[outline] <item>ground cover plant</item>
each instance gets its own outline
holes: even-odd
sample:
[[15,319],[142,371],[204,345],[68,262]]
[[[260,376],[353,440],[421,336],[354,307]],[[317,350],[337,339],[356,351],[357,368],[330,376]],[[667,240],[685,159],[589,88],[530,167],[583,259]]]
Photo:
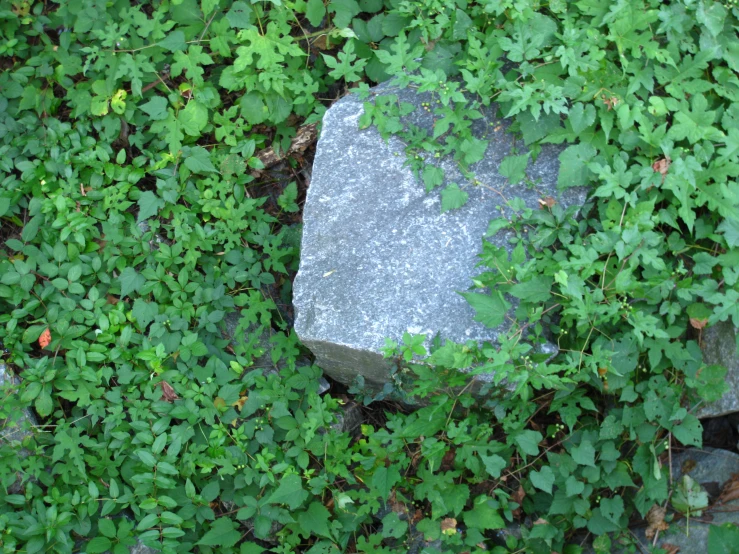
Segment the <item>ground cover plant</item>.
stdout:
[[[667,521],[705,509],[701,493],[689,482],[673,483],[663,463],[671,447],[701,445],[701,426],[692,411],[723,393],[723,368],[701,363],[700,330],[723,320],[739,324],[739,107],[738,12],[733,2],[632,0],[598,2],[346,0],[121,2],[0,0],[0,237],[0,331],[5,363],[23,379],[2,392],[0,418],[16,419],[22,408],[33,408],[40,426],[20,444],[0,442],[0,543],[4,552],[124,552],[139,539],[166,552],[409,552],[577,552],[588,534],[602,553],[633,540],[626,526],[666,506]],[[590,185],[594,195],[577,222],[547,197],[537,212],[504,200],[519,213],[512,221],[492,219],[490,233],[507,227],[516,239],[512,256],[487,244],[480,261],[487,268],[466,295],[481,322],[496,327],[517,298],[514,330],[498,345],[435,343],[428,353],[417,336],[387,347],[398,362],[393,398],[424,401],[416,411],[381,403],[357,436],[332,426],[348,397],[318,393],[319,369],[304,361],[285,309],[300,248],[294,230],[305,183],[270,183],[261,172],[265,149],[282,150],[350,87],[365,95],[370,84],[390,78],[435,94],[436,126],[431,137],[402,125],[403,106],[384,98],[369,102],[363,124],[401,135],[408,145],[409,162],[432,195],[444,179],[433,159],[454,155],[464,170],[480,158],[485,140],[468,132],[481,107],[495,101],[525,146],[505,160],[500,171],[512,182],[526,181],[526,165],[542,142],[566,143],[559,178],[561,187]],[[512,389],[483,391],[484,402],[473,401],[460,367],[496,372]],[[476,178],[448,186],[441,191],[443,210],[461,207]],[[547,328],[562,351],[553,361],[535,353]],[[711,553],[737,540],[735,528],[712,530]],[[239,316],[238,340],[224,336],[225,318]],[[520,536],[501,537],[496,530],[525,520]],[[650,531],[661,529],[662,518],[650,517]]]

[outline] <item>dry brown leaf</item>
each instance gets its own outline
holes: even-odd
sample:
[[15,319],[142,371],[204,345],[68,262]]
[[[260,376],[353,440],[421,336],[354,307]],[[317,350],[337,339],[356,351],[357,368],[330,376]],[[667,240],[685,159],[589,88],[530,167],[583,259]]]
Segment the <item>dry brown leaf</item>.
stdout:
[[735,473],[724,485],[722,489],[721,493],[718,499],[718,503],[726,503],[734,500],[739,499],[739,473]]
[[655,503],[649,511],[646,517],[648,525],[645,533],[647,538],[651,540],[658,531],[666,531],[669,527],[664,520],[666,513],[666,509]]
[[41,334],[38,340],[39,345],[42,349],[45,348],[50,344],[51,340],[51,334],[49,328],[46,328]]
[[708,319],[707,319],[690,318],[689,320],[692,327],[699,330],[703,329],[707,324],[708,323]]
[[457,520],[453,518],[446,518],[441,521],[441,530],[442,534],[449,535],[456,534],[457,530]]
[[545,525],[550,523],[546,520],[542,518],[538,518],[537,520],[533,522],[533,525]]
[[666,554],[676,554],[680,551],[680,547],[676,545],[669,543],[663,543],[661,546],[662,549],[665,550]]
[[179,398],[173,388],[168,382],[164,381],[160,381],[159,384],[161,386],[163,394],[163,400],[170,403]]
[[652,169],[656,172],[660,173],[662,176],[662,182],[664,182],[665,177],[671,164],[671,159],[668,157],[659,159],[652,164]]
[[242,396],[236,401],[231,405],[236,408],[239,413],[243,408],[245,403],[248,399],[248,396],[244,395],[245,396]]
[[522,486],[519,485],[518,489],[511,495],[511,500],[519,505],[519,507],[512,511],[512,515],[517,519],[521,517],[521,507],[526,494]]
[[607,97],[604,95],[602,95],[601,98],[604,103],[607,107],[608,112],[609,111],[614,108],[618,105],[619,101],[617,97]]
[[446,452],[442,459],[441,464],[440,470],[446,471],[453,470],[456,453],[456,449],[452,448]]
[[556,200],[553,197],[549,196],[542,199],[538,199],[540,209],[549,209],[553,208],[556,204]]

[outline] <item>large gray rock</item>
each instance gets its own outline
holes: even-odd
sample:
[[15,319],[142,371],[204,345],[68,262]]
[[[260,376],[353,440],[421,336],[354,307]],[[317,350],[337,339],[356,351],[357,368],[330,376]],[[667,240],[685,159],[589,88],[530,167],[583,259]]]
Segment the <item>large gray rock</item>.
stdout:
[[700,417],[714,417],[739,412],[739,357],[737,353],[737,330],[731,322],[720,322],[702,331],[701,344],[704,363],[708,365],[716,364],[724,366],[728,369],[726,377],[726,382],[729,387],[728,391],[717,401],[708,405],[701,407],[696,415]]
[[[545,144],[536,162],[528,166],[527,175],[537,186],[511,185],[498,173],[498,166],[511,149],[513,137],[505,132],[508,122],[495,119],[492,110],[473,124],[474,133],[491,141],[484,159],[471,167],[481,186],[465,186],[470,198],[464,207],[441,215],[439,190],[428,194],[405,165],[404,144],[394,137],[385,143],[375,127],[358,131],[358,120],[363,112],[363,102],[355,96],[347,96],[332,106],[325,115],[313,167],[313,178],[304,208],[304,224],[300,268],[294,283],[295,329],[302,342],[316,355],[316,363],[336,379],[349,384],[360,373],[369,385],[380,387],[387,381],[389,363],[380,353],[387,337],[399,342],[404,333],[436,335],[459,342],[493,340],[508,329],[507,324],[492,330],[474,321],[474,311],[458,293],[469,289],[481,249],[483,236],[493,216],[511,213],[500,196],[521,198],[527,206],[538,210],[540,199],[552,196],[563,206],[582,205],[587,195],[584,189],[571,189],[559,194],[556,185],[561,147]],[[418,107],[407,119],[414,124],[430,130],[433,116],[420,109],[421,102],[433,102],[432,96],[384,84],[372,92],[397,94],[401,102],[411,102]],[[452,159],[441,161],[448,182],[466,183]],[[492,241],[510,248],[506,236],[499,234]]]

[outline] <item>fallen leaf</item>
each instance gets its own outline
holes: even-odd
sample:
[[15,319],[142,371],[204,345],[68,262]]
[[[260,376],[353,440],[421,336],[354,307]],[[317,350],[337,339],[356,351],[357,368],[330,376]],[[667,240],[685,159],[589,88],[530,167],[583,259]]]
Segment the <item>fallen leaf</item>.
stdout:
[[707,324],[708,323],[708,319],[707,319],[690,318],[689,320],[692,327],[699,330],[703,329]]
[[648,524],[645,534],[648,539],[652,540],[658,531],[666,531],[669,527],[667,523],[665,523],[664,518],[666,514],[666,509],[655,503],[650,509],[646,517],[646,520]]
[[248,399],[248,396],[244,395],[245,396],[242,396],[236,401],[231,405],[236,408],[239,412],[243,409],[244,405]]
[[50,344],[51,340],[51,334],[49,328],[46,328],[41,334],[38,340],[39,345],[42,349],[45,348]]
[[669,157],[665,157],[658,160],[653,163],[652,167],[654,171],[660,173],[662,176],[662,182],[664,182],[665,177],[671,164],[671,160]]
[[607,97],[604,95],[602,95],[601,98],[604,103],[607,107],[608,112],[609,111],[618,105],[619,101],[617,97]]
[[457,533],[457,520],[453,518],[446,518],[441,521],[441,530],[442,534],[447,535],[453,535]]
[[454,464],[456,453],[456,449],[452,448],[446,452],[442,459],[441,464],[440,470],[446,471],[453,470]]
[[162,399],[165,401],[170,403],[179,398],[171,385],[165,381],[160,381],[159,384],[162,389],[163,395]]
[[680,551],[680,547],[676,545],[669,543],[664,543],[661,545],[661,549],[665,551],[666,554],[676,554]]
[[739,473],[735,473],[724,485],[722,489],[721,493],[718,499],[718,503],[725,503],[729,502],[733,500],[739,499]]
[[540,205],[540,209],[544,209],[546,208],[550,209],[554,207],[556,205],[556,201],[553,197],[549,196],[542,199],[538,199],[539,205]]
[[512,515],[516,518],[520,518],[521,514],[521,507],[526,494],[522,486],[519,485],[518,489],[511,495],[511,500],[519,505],[519,507],[512,511]]
[[537,520],[533,522],[533,525],[546,525],[550,523],[546,520],[542,518],[538,518]]

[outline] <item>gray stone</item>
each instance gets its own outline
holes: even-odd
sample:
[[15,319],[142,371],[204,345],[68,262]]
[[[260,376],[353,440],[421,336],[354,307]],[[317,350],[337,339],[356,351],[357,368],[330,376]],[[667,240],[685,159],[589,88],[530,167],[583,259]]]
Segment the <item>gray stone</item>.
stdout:
[[714,417],[739,412],[739,357],[737,353],[737,330],[731,322],[720,322],[703,330],[701,338],[701,346],[703,353],[703,360],[706,365],[716,364],[724,366],[728,369],[726,379],[729,389],[718,401],[699,408],[697,417]]
[[[701,553],[708,552],[708,537],[711,526],[728,523],[739,525],[739,500],[735,500],[719,505],[715,505],[717,497],[725,483],[735,474],[739,472],[739,455],[726,450],[705,448],[701,450],[691,449],[673,455],[672,460],[673,482],[677,483],[684,475],[688,475],[709,493],[709,506],[700,517],[690,519],[688,533],[688,523],[683,516],[671,522],[668,530],[659,534],[655,546],[668,550],[667,544],[677,546],[680,553]],[[639,544],[644,552],[648,552],[653,540],[647,539],[644,525],[638,528],[632,529],[632,536]],[[614,547],[613,553],[631,552],[630,550]],[[590,547],[585,550],[585,554],[591,554],[595,551]]]
[[[304,225],[300,267],[294,283],[295,329],[302,342],[316,355],[316,363],[339,382],[351,383],[360,372],[369,385],[380,387],[387,381],[389,362],[380,354],[386,338],[400,341],[404,333],[436,335],[456,341],[493,341],[509,329],[508,324],[492,330],[473,320],[475,312],[457,292],[468,290],[480,269],[475,267],[489,221],[496,215],[512,215],[502,198],[520,198],[526,206],[538,209],[540,199],[553,196],[562,207],[583,205],[587,195],[582,187],[559,192],[556,185],[561,146],[545,145],[535,163],[530,163],[526,175],[536,186],[510,185],[497,171],[502,160],[511,150],[513,136],[504,132],[510,122],[495,118],[492,109],[472,125],[476,135],[491,141],[484,159],[470,168],[482,184],[465,186],[470,198],[463,208],[440,215],[440,190],[427,194],[405,163],[404,144],[394,137],[385,143],[375,127],[358,131],[358,120],[363,112],[363,101],[349,95],[333,105],[325,114],[313,168],[313,178],[304,208]],[[430,130],[433,118],[419,107],[422,102],[434,100],[428,95],[386,84],[372,90],[376,93],[392,93],[418,107],[407,119],[414,124]],[[466,183],[452,159],[441,161],[448,182]],[[511,248],[505,234],[499,234],[491,239],[495,244]]]
[[340,433],[345,432],[351,434],[358,432],[364,420],[364,416],[361,405],[354,402],[349,402],[342,407],[336,417],[336,422],[330,426],[332,429]]
[[[0,443],[20,443],[27,437],[33,435],[33,430],[37,424],[36,416],[28,409],[24,409],[14,417],[9,417],[4,420],[0,419]],[[13,389],[20,383],[20,379],[15,375],[5,363],[0,363],[0,399],[6,394],[14,394]],[[22,479],[21,475],[17,475],[16,481],[10,484],[8,488],[9,494],[17,494],[21,491],[22,483]],[[19,446],[17,452],[17,456],[24,459],[28,454],[27,450]]]

